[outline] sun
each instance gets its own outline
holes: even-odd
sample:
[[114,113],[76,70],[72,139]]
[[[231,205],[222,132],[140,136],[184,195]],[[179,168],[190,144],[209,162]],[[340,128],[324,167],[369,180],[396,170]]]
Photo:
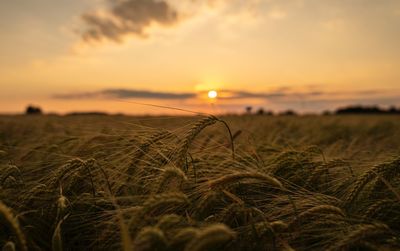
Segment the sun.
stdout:
[[211,90],[208,92],[208,96],[210,99],[214,99],[217,98],[218,94],[217,91],[213,90]]

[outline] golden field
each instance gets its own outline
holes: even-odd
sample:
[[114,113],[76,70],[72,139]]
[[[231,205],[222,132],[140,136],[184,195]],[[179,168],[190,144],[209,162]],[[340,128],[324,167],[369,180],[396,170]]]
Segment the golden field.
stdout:
[[78,116],[0,116],[0,246],[5,250],[178,250],[190,251],[211,250],[400,250],[400,118],[396,116],[260,116],[253,115],[210,117],[143,117],[82,115]]

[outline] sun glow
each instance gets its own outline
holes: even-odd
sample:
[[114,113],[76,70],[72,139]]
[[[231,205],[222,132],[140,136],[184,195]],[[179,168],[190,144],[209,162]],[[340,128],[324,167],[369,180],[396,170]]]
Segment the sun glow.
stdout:
[[211,90],[208,92],[208,96],[210,99],[214,99],[217,98],[218,94],[217,91],[213,90]]

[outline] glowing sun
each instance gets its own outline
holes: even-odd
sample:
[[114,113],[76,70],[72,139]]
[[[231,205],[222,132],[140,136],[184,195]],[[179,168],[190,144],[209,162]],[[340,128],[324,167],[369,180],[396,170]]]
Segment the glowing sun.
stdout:
[[214,99],[217,98],[218,94],[217,91],[213,90],[211,90],[208,92],[208,96],[210,99]]

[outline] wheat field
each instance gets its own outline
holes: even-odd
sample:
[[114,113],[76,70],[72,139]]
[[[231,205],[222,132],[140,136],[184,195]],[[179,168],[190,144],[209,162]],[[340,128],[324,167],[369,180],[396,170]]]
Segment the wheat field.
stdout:
[[0,249],[5,250],[138,250],[202,251],[207,250],[400,250],[400,118],[393,116],[247,116],[146,117],[110,116],[0,116]]

